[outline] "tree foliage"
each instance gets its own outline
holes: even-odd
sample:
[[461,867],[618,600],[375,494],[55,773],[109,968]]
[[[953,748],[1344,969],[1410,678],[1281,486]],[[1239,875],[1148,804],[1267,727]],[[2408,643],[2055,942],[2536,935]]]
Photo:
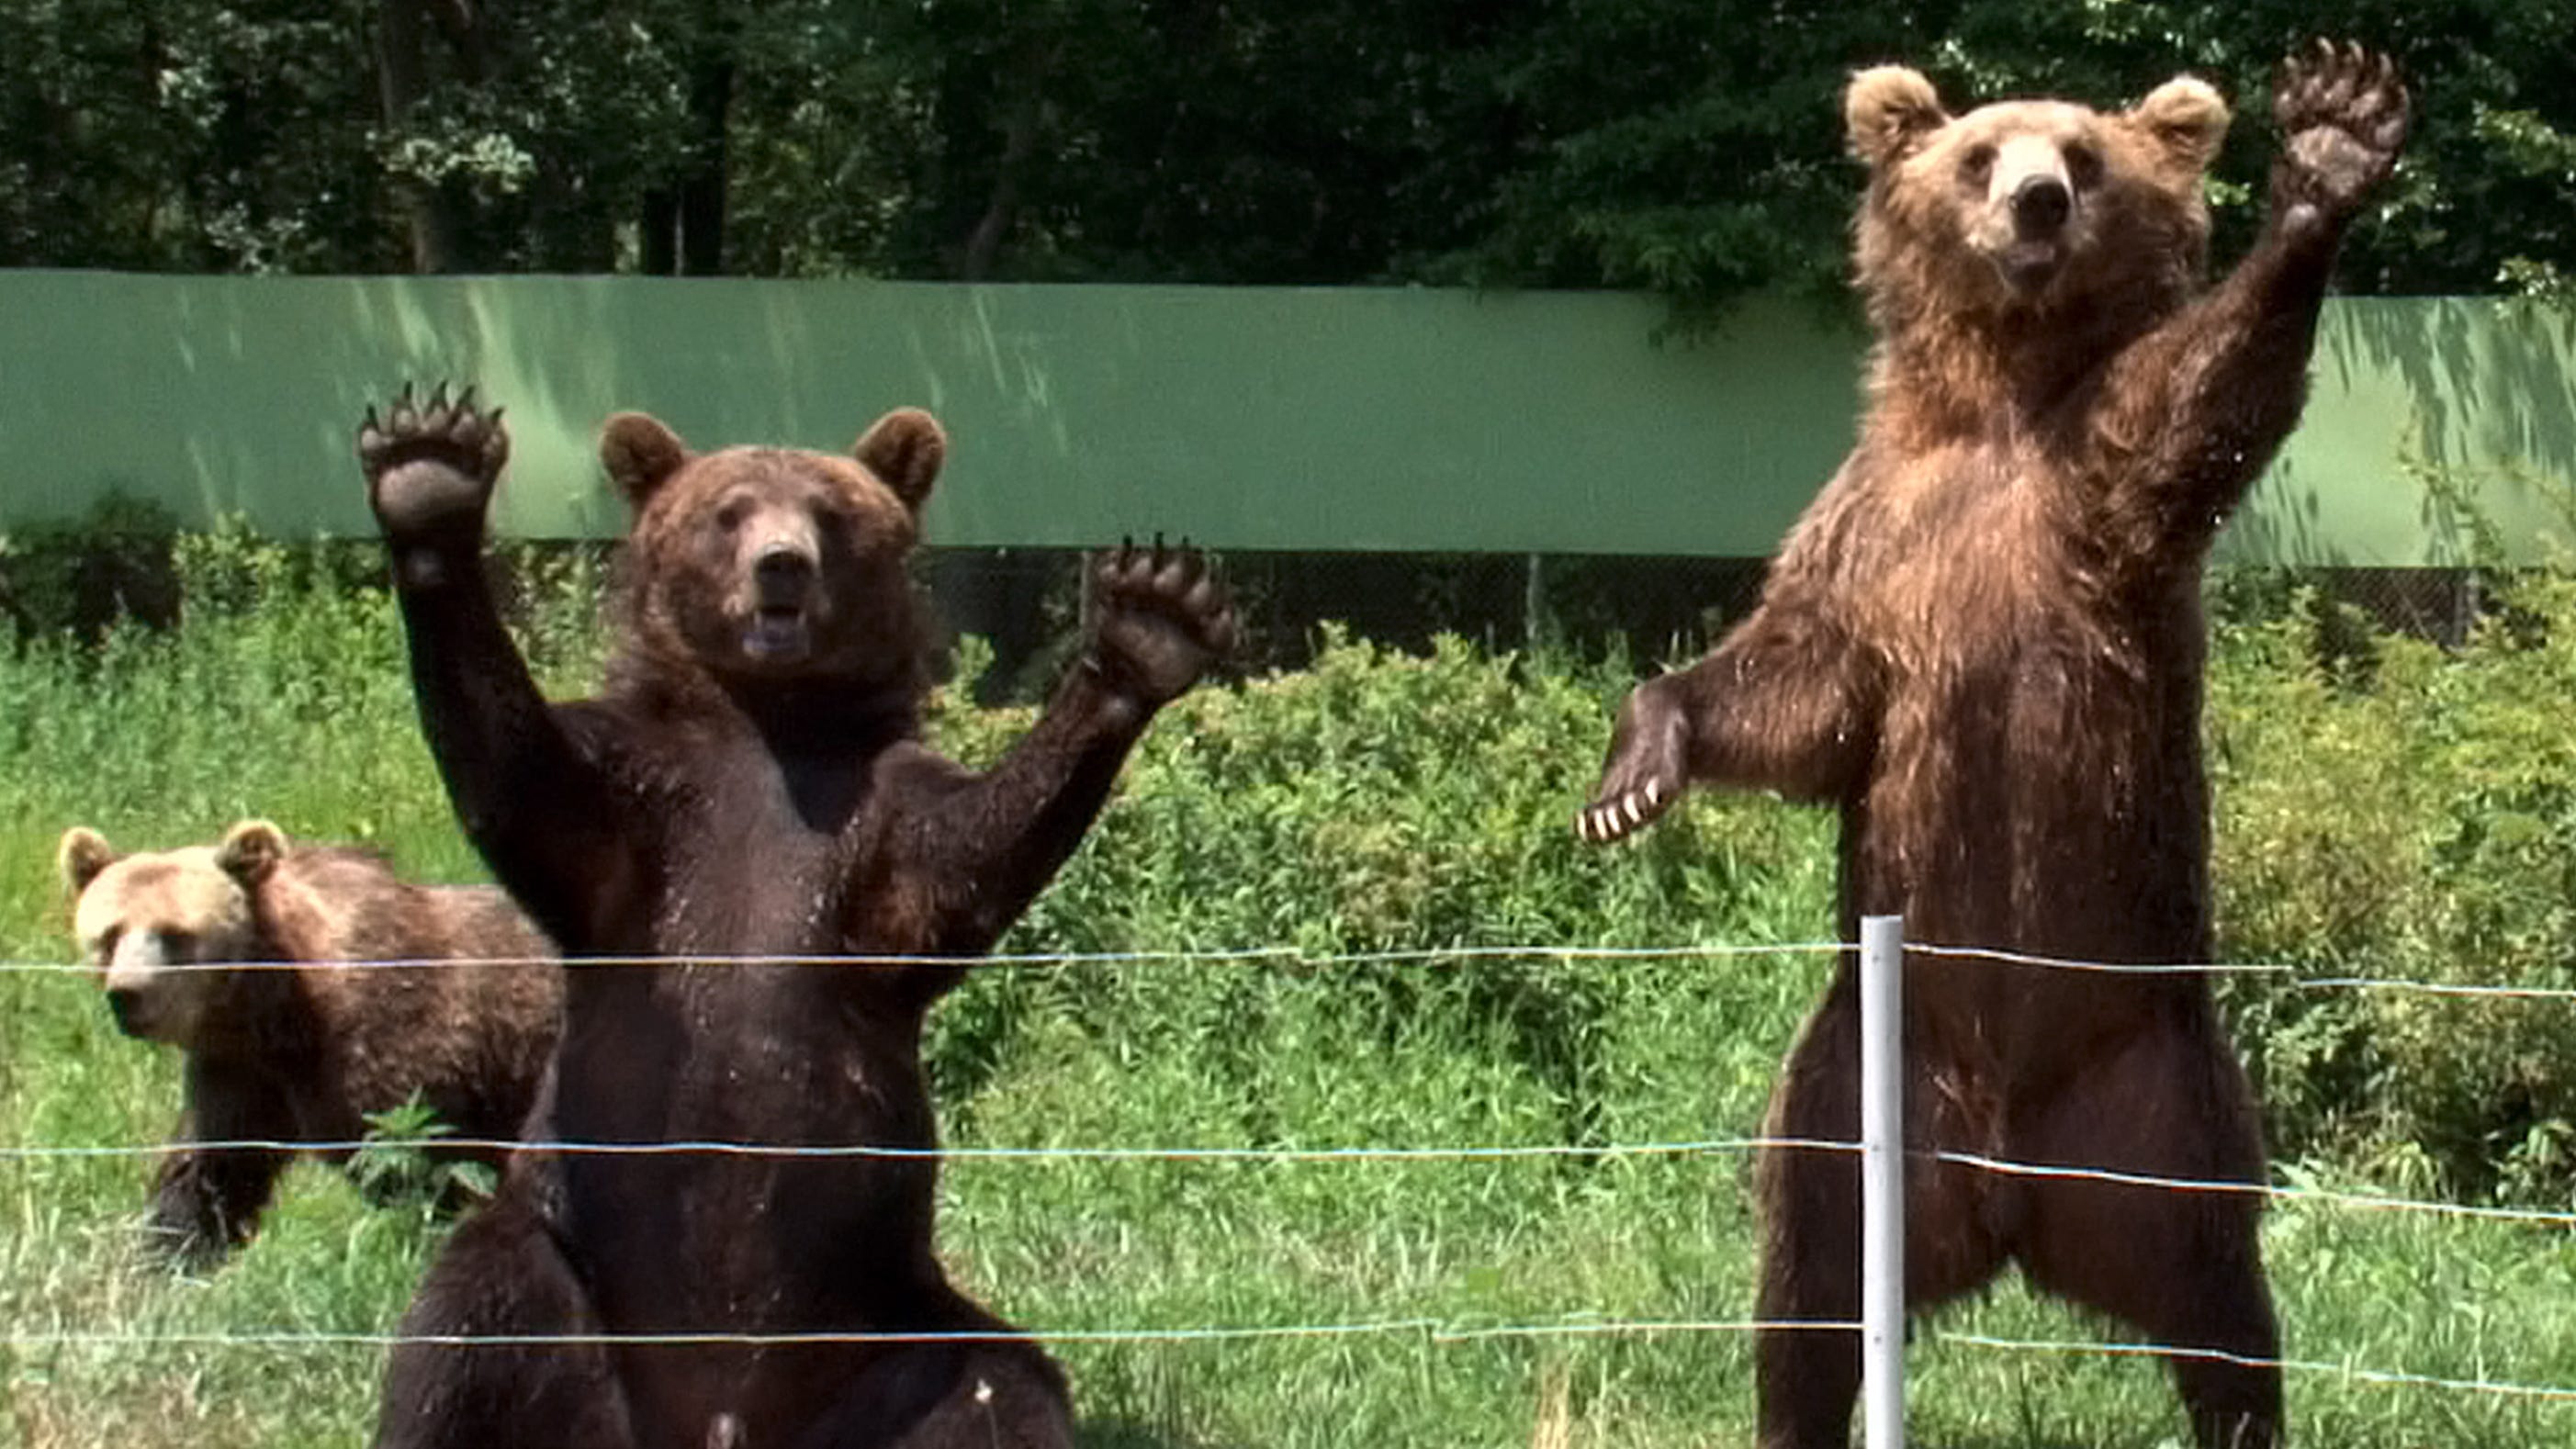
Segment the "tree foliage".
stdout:
[[2361,292],[2558,289],[2576,254],[2576,0],[2365,1],[2331,16],[2276,0],[1828,5],[1812,0],[709,0],[521,0],[0,0],[0,264],[255,271],[536,270],[1324,284],[1417,282],[1653,289],[1700,313],[1750,288],[1837,289],[1858,171],[1842,154],[1836,94],[1852,66],[1897,58],[1929,71],[1953,105],[2040,91],[2116,106],[2183,68],[2221,84],[2241,115],[2214,186],[2223,251],[2255,225],[2272,144],[2264,90],[2282,52],[2321,27],[2392,50],[2415,82],[2421,118],[2399,184],[2352,242],[2344,281]]

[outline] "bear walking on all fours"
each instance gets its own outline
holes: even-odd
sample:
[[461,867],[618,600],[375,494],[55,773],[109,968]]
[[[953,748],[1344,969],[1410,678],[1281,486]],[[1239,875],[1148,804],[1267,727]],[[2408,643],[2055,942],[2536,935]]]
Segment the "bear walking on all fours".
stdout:
[[[459,1139],[487,1144],[515,1138],[555,1043],[562,982],[551,948],[496,888],[426,887],[400,880],[373,852],[342,847],[294,846],[268,821],[243,821],[214,846],[118,855],[96,831],[76,826],[62,837],[58,858],[82,951],[98,966],[109,1006],[121,1031],[185,1051],[185,1108],[176,1141],[159,1170],[151,1219],[154,1249],[188,1265],[210,1265],[250,1236],[292,1151],[200,1148],[190,1144],[249,1141],[351,1143],[367,1132],[366,1116],[421,1099]],[[488,1145],[435,1150],[430,1156],[500,1165],[504,1152]],[[417,968],[366,962],[431,961]],[[345,1146],[322,1154],[345,1161]]]
[[[359,453],[392,558],[424,728],[460,818],[499,878],[575,960],[549,1093],[528,1135],[583,1144],[731,1143],[898,1148],[902,1155],[523,1152],[494,1201],[446,1244],[405,1321],[406,1335],[576,1335],[591,1342],[545,1349],[404,1346],[389,1365],[379,1444],[635,1446],[639,1449],[1062,1446],[1071,1443],[1069,1399],[1052,1361],[950,1285],[934,1253],[935,1129],[919,1043],[927,1010],[1023,911],[1080,842],[1148,721],[1230,646],[1235,623],[1224,593],[1193,553],[1124,549],[1093,567],[1084,650],[1038,722],[997,765],[979,775],[936,754],[918,739],[923,632],[905,566],[947,442],[926,412],[890,412],[845,455],[746,446],[698,456],[658,421],[628,413],[606,424],[603,461],[631,504],[617,653],[598,697],[551,706],[541,698],[498,617],[480,563],[485,508],[507,451],[497,412],[410,395],[360,430]],[[875,1336],[873,1342],[708,1342],[726,1337]],[[636,1334],[698,1338],[685,1344],[616,1344]]]
[[[2321,298],[2344,230],[2391,168],[2407,127],[2408,97],[2386,60],[2327,45],[2289,62],[2274,97],[2282,135],[2265,230],[2225,282],[2198,292],[2208,225],[2200,188],[2229,118],[2211,87],[2180,77],[2118,115],[2047,101],[2001,103],[1949,118],[1923,76],[1893,66],[1860,72],[1846,94],[1850,142],[1871,173],[1857,228],[1857,271],[1878,336],[1858,446],[1788,537],[1756,609],[1706,659],[1632,692],[1580,833],[1610,840],[1657,816],[1691,781],[1758,787],[1840,807],[1842,935],[1867,914],[1902,914],[1910,940],[2112,962],[2206,963],[2212,948],[2206,788],[2199,745],[2205,641],[2197,594],[2212,538],[2299,417]],[[2200,974],[2106,977],[1975,958],[1914,956],[1906,964],[1907,1296],[1919,1308],[1967,1292],[2014,1262],[2040,1287],[2130,1322],[2152,1340],[2263,1360],[2277,1351],[2251,1196],[1994,1176],[1922,1156],[1937,1149],[2184,1178],[2259,1182],[2265,1170],[2255,1107]],[[1857,1317],[1857,1167],[1848,1155],[1784,1152],[1763,1162],[1763,1320]],[[1844,1444],[1860,1370],[1850,1335],[1776,1330],[1758,1346],[1761,1442],[1776,1449]],[[1773,1131],[1848,1141],[1857,1134],[1855,984],[1848,958],[1791,1054],[1770,1109]],[[2202,1445],[2270,1446],[2281,1433],[2278,1369],[2211,1357],[2174,1360],[2176,1382]]]

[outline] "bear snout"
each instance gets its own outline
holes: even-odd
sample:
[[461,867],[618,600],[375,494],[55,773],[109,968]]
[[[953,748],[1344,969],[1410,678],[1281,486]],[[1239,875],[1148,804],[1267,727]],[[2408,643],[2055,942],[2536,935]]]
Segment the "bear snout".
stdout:
[[151,1035],[147,997],[140,988],[129,986],[111,986],[105,993],[110,1013],[118,1030],[129,1038],[149,1039]]
[[741,643],[746,655],[767,665],[786,666],[803,663],[813,651],[814,608],[819,577],[819,559],[809,541],[791,539],[774,541],[758,548],[752,558],[748,591],[749,617]]

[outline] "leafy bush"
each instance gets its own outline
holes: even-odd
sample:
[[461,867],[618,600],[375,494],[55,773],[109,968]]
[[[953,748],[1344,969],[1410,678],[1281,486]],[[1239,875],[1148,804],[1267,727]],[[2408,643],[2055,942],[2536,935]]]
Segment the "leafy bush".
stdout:
[[[2319,636],[2368,634],[2312,596],[2275,619],[2221,632],[2210,706],[2222,951],[2234,958],[2296,965],[2311,974],[2554,990],[2576,987],[2576,742],[2565,713],[2576,692],[2576,575],[2537,571],[2506,581],[2496,607],[2455,654],[2403,636],[2368,635],[2366,652],[2318,648]],[[2227,994],[2264,1084],[2279,1148],[2356,1154],[2434,1190],[2565,1197],[2576,1184],[2576,1008],[2563,1001],[2446,996],[2380,989],[2304,989],[2278,977],[2232,980]]]
[[[1601,756],[1624,672],[1488,653],[1450,637],[1420,658],[1330,633],[1311,669],[1185,696],[1153,728],[1091,840],[1012,937],[1017,948],[1090,952],[1291,948],[1312,958],[1538,944],[1576,948],[1822,939],[1831,933],[1829,823],[1823,816],[1748,797],[1703,797],[1634,847],[1604,852],[1580,845],[1570,823]],[[1820,970],[1716,959],[1574,960],[1544,954],[1333,962],[1277,968],[1152,963],[1051,973],[985,973],[940,1013],[932,1056],[945,1101],[960,1102],[1007,1057],[1016,1022],[1066,1019],[1129,1054],[1197,1063],[1198,1080],[1222,1082],[1246,1104],[1243,1128],[1260,1141],[1282,1130],[1263,1110],[1264,1074],[1280,1064],[1262,1034],[1292,1019],[1326,1021],[1351,1049],[1418,1036],[1478,1044],[1514,1064],[1549,1100],[1557,1141],[1597,1141],[1633,1087],[1679,1093],[1652,1111],[1659,1124],[1708,1123],[1708,1096],[1687,1078],[1662,1085],[1608,1080],[1651,1055],[1629,1032],[1713,1063],[1744,1041],[1752,1081],[1766,1076]],[[940,733],[967,758],[990,758],[1026,725],[1018,711],[942,716]]]

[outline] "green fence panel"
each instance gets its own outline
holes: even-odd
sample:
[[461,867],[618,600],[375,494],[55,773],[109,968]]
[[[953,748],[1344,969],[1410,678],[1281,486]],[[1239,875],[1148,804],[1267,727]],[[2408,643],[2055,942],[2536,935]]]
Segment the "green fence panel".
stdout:
[[[1766,555],[1849,446],[1865,336],[1812,308],[1773,299],[1744,304],[1707,340],[1657,343],[1662,304],[1639,296],[1427,290],[962,285],[729,279],[172,277],[30,271],[0,273],[0,526],[75,516],[111,490],[159,502],[192,523],[236,511],[272,534],[369,532],[348,442],[359,411],[404,379],[471,381],[510,410],[515,454],[498,513],[502,528],[534,536],[600,535],[623,526],[592,453],[599,420],[621,407],[655,412],[700,447],[747,441],[841,448],[887,407],[927,405],[953,432],[952,465],[931,508],[930,538],[957,545],[1086,545],[1156,529],[1227,548]],[[2567,318],[2526,303],[2370,300],[2330,308],[2307,422],[2226,544],[2241,558],[2388,565],[2451,562],[2463,545],[2417,476],[2427,466],[2474,487],[2509,540],[2529,552],[2570,531],[2557,501],[2576,472],[2576,347]]]

